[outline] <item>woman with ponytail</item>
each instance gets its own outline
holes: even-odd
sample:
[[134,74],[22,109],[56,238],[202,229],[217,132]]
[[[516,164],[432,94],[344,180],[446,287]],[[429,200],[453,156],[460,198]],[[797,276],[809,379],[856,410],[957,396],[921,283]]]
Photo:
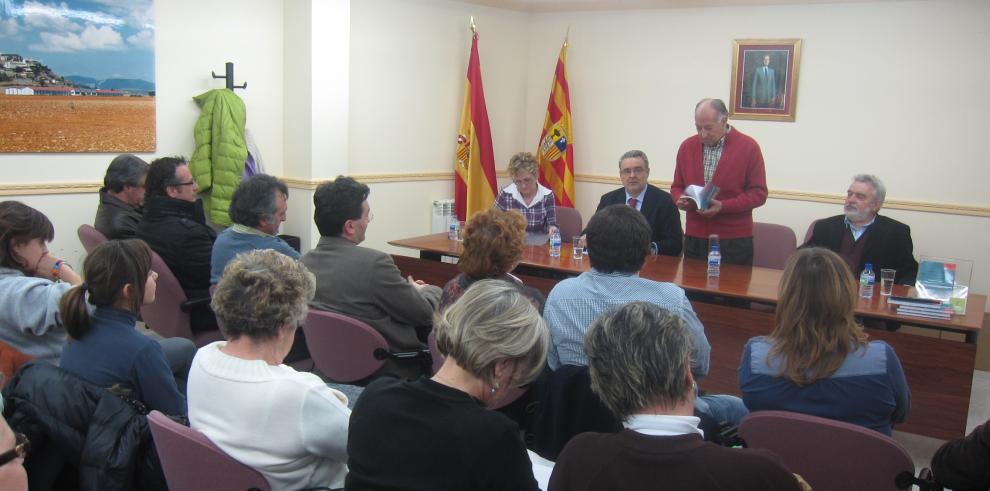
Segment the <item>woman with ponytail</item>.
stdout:
[[70,290],[61,298],[60,311],[63,323],[70,338],[63,350],[61,364],[63,369],[93,384],[108,388],[116,386],[147,405],[150,409],[173,415],[186,415],[186,401],[178,389],[165,353],[159,343],[137,331],[135,327],[140,306],[153,302],[155,297],[157,273],[151,270],[151,249],[141,240],[131,239],[120,241],[110,241],[99,246],[88,255],[83,266],[86,282]]

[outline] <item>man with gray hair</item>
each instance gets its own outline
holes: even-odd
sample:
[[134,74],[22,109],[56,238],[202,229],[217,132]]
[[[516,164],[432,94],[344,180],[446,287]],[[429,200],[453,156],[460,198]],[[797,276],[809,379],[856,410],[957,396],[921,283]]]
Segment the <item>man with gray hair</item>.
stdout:
[[[709,250],[709,235],[719,235],[723,263],[749,265],[753,263],[753,224],[752,209],[764,205],[768,195],[763,157],[759,146],[755,140],[728,124],[728,111],[723,101],[716,99],[704,99],[696,105],[695,116],[696,134],[684,140],[677,153],[675,170],[671,187],[671,194],[678,208],[686,212],[684,257],[706,260]],[[705,186],[710,183],[718,186],[719,192],[706,209],[699,210],[695,202],[682,194],[689,185]]]
[[260,249],[271,249],[298,260],[301,254],[277,235],[281,224],[286,220],[288,192],[287,186],[275,177],[263,174],[258,174],[251,177],[241,183],[233,193],[229,210],[232,226],[220,233],[213,246],[211,260],[211,284],[217,284],[227,263],[240,253]]
[[746,489],[799,490],[798,481],[784,466],[779,457],[765,450],[727,448],[704,440],[699,418],[694,415],[695,389],[691,366],[693,336],[681,316],[649,302],[631,302],[602,315],[588,329],[584,347],[588,360],[592,389],[626,429],[618,433],[583,433],[570,440],[557,459],[549,485],[550,490],[595,490],[599,489],[652,490],[658,487],[658,475],[662,480],[662,488],[699,490]]
[[624,153],[619,160],[619,173],[623,187],[605,194],[601,198],[596,212],[615,204],[626,204],[641,212],[651,227],[651,240],[655,251],[660,255],[680,256],[683,245],[683,237],[679,211],[674,205],[670,195],[665,191],[648,183],[649,171],[649,161],[646,154],[640,150],[631,150]]
[[815,246],[827,248],[838,254],[843,258],[856,278],[868,263],[872,264],[876,275],[882,269],[896,269],[895,283],[913,285],[916,277],[918,266],[913,254],[913,244],[909,226],[898,221],[878,214],[885,200],[886,189],[881,180],[870,173],[855,175],[847,191],[843,214],[816,221],[810,238],[804,246]]
[[113,159],[105,174],[104,185],[99,191],[100,201],[93,226],[109,239],[125,239],[134,237],[142,215],[145,193],[144,181],[150,165],[137,156],[130,154],[122,154]]

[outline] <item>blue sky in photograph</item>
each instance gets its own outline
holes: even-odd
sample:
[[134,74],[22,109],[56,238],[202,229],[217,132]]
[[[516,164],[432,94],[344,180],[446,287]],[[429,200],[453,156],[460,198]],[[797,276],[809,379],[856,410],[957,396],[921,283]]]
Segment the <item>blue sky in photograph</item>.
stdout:
[[77,75],[100,79],[118,78],[139,79],[154,83],[154,19],[153,0],[0,0],[0,53],[14,53],[43,62],[61,76]]

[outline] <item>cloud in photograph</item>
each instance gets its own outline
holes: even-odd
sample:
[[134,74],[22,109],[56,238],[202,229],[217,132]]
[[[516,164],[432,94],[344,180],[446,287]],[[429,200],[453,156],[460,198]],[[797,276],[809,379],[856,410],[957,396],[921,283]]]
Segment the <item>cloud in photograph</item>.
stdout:
[[16,20],[12,18],[6,19],[0,19],[0,38],[12,38],[17,37],[20,30],[19,26]]
[[150,30],[142,30],[133,35],[127,37],[126,39],[128,44],[134,48],[152,50],[154,46],[154,33]]
[[81,33],[61,33],[43,32],[39,33],[41,43],[29,45],[29,48],[35,51],[57,53],[62,52],[95,51],[117,51],[125,48],[123,39],[119,33],[109,26],[98,27],[88,24]]

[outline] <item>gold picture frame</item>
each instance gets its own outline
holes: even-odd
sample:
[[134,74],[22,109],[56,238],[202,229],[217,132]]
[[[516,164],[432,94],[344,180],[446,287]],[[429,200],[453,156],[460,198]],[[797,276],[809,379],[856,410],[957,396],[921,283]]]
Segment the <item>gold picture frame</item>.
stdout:
[[730,94],[730,117],[738,119],[777,121],[795,121],[802,39],[741,39],[733,41],[732,76],[732,84]]

